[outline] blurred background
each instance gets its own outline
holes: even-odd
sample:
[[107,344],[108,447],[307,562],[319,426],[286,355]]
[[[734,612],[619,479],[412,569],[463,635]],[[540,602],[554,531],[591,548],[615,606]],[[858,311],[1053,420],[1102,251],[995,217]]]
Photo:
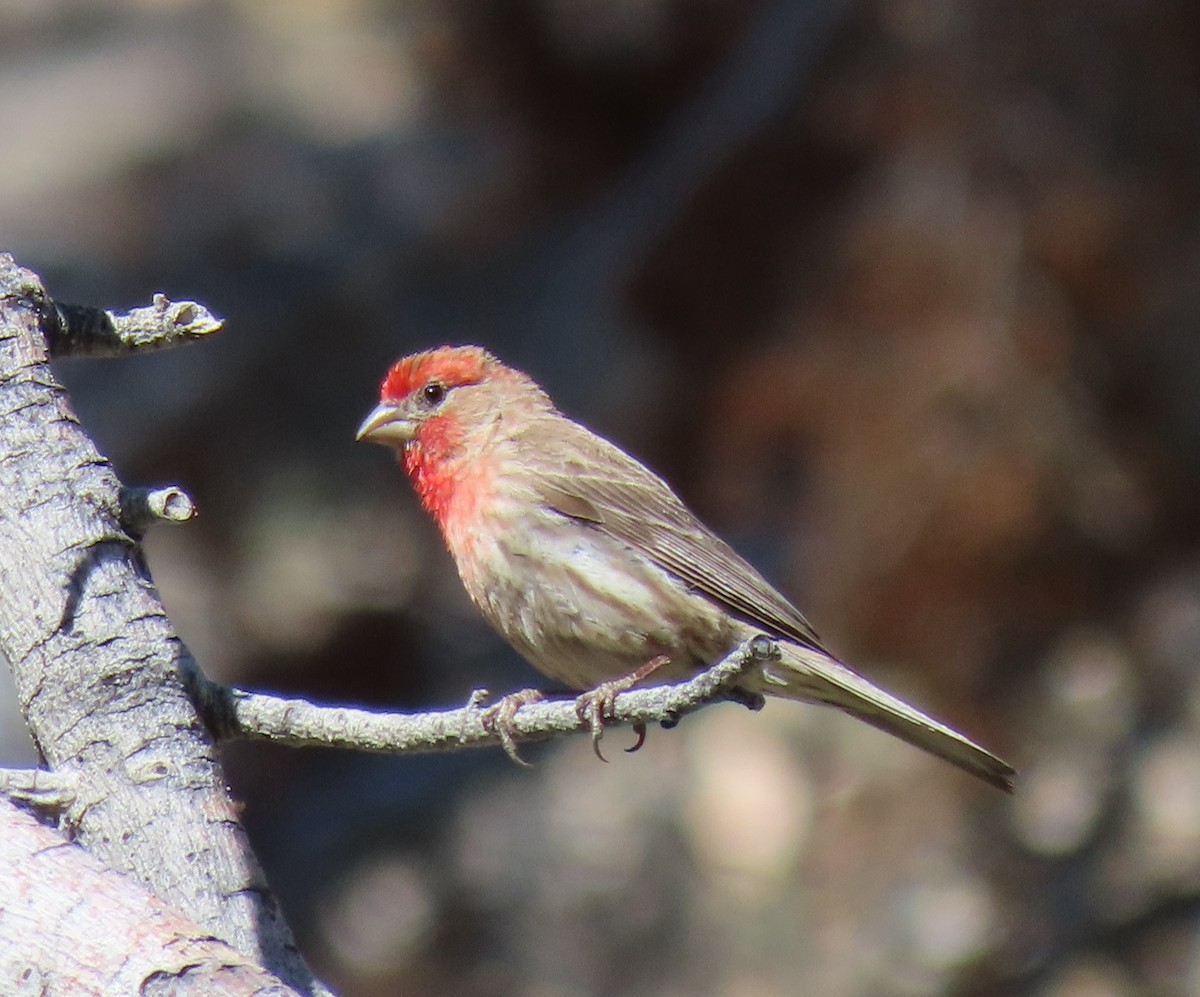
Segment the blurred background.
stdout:
[[[175,623],[208,675],[241,685],[333,702],[410,710],[458,705],[479,685],[503,693],[538,680],[474,615],[436,535],[385,451],[352,443],[389,361],[440,343],[480,342],[542,381],[564,410],[615,439],[666,476],[697,511],[794,598],[847,661],[1009,758],[1023,773],[1012,799],[834,712],[785,703],[708,709],[624,756],[625,730],[609,732],[604,766],[583,737],[528,750],[532,771],[489,751],[408,760],[236,745],[226,761],[256,846],[314,968],[347,995],[1038,995],[1076,997],[1200,993],[1200,166],[1200,9],[1185,0],[689,0],[0,0],[0,243],[62,300],[122,309],[160,292],[204,302],[229,323],[213,342],[164,355],[61,365],[81,418],[128,483],[180,483],[202,510],[195,523],[148,537],[149,561]],[[28,748],[6,691],[0,763],[28,761]]]

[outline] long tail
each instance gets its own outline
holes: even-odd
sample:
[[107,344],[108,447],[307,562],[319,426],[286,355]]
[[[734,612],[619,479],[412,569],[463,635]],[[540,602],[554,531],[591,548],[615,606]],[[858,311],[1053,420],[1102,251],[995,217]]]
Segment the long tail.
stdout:
[[875,727],[933,754],[1007,792],[1012,792],[1016,772],[1010,765],[954,730],[942,724],[879,688],[837,661],[815,650],[780,641],[781,658],[764,665],[762,692],[781,697],[831,705]]

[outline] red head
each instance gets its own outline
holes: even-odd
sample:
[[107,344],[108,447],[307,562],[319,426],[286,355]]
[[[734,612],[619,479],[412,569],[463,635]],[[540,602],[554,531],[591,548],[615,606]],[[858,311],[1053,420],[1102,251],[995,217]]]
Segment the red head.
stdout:
[[480,347],[466,346],[462,347],[443,347],[402,358],[391,367],[381,386],[381,402],[398,404],[415,393],[437,384],[445,390],[481,382],[493,371],[502,366],[495,357]]
[[542,390],[524,374],[507,367],[481,347],[442,347],[402,358],[391,367],[382,383],[379,404],[361,424],[356,438],[391,446],[403,452],[404,465],[424,505],[445,528],[459,501],[479,491],[485,476],[489,475],[495,447],[506,439],[506,414],[553,411],[552,403]]

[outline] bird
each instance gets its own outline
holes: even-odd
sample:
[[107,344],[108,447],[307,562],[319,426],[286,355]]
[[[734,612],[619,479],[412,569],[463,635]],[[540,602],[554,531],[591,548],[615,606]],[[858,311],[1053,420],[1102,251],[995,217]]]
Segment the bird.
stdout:
[[[1013,791],[1015,769],[970,739],[868,681],[829,651],[801,612],[740,555],[694,515],[663,479],[611,442],[563,414],[534,380],[478,346],[443,346],[400,358],[385,373],[377,404],[358,427],[357,438],[394,449],[423,507],[436,522],[470,599],[493,628],[543,675],[585,694],[596,738],[606,696],[649,680],[678,682],[706,669],[745,642],[762,635],[774,642],[779,652],[739,677],[738,695],[750,702],[768,696],[831,706],[922,749],[1005,791]],[[505,702],[501,722],[539,694],[531,690]]]

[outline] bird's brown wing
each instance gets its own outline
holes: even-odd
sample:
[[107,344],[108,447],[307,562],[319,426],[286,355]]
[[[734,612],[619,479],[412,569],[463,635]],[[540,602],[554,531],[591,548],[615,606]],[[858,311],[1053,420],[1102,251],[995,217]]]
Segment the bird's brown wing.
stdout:
[[538,494],[547,507],[573,519],[590,524],[641,553],[694,589],[770,635],[780,636],[827,654],[817,635],[803,615],[736,552],[695,517],[661,479],[608,441],[556,415],[553,426],[534,426],[522,439],[522,461],[535,468]]
[[748,623],[800,646],[785,647],[777,666],[765,665],[759,690],[800,700],[827,703],[940,757],[1011,793],[1015,773],[1012,767],[962,735],[880,689],[829,655],[804,617],[753,568],[691,514],[663,481],[604,439],[555,415],[554,426],[537,426],[522,437],[522,464],[534,473],[536,496],[551,510],[590,525],[634,549]]

